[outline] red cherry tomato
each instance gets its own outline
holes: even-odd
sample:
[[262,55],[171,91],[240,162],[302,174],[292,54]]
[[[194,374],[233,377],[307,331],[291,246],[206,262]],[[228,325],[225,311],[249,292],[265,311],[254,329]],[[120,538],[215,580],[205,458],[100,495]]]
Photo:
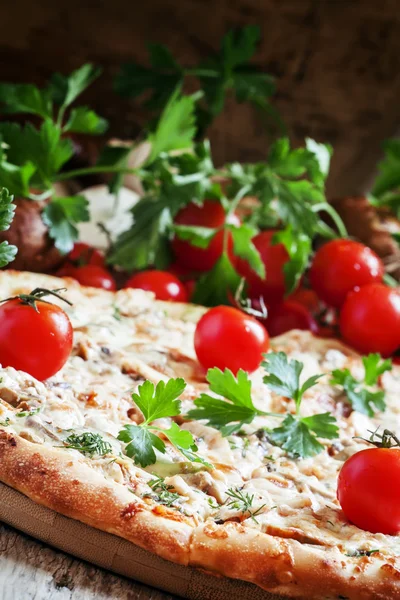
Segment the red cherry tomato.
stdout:
[[110,273],[105,269],[96,265],[86,265],[81,267],[76,268],[70,276],[77,280],[83,286],[102,288],[106,290],[113,291],[117,289],[116,282]]
[[188,300],[189,301],[191,301],[191,299],[194,293],[196,285],[196,281],[193,279],[191,279],[184,282],[184,286],[187,292]]
[[199,361],[205,369],[217,367],[223,370],[228,367],[235,375],[240,368],[246,371],[251,372],[257,369],[262,361],[263,355],[269,348],[269,336],[262,324],[252,317],[233,307],[219,306],[211,309],[203,315],[196,327],[194,339],[195,350]]
[[394,535],[400,532],[400,450],[393,448],[371,448],[356,453],[345,462],[339,474],[337,496],[340,504],[348,520],[360,528],[375,533],[380,533]]
[[47,379],[59,371],[68,359],[72,348],[73,338],[73,328],[67,315],[59,306],[39,300],[35,302],[37,310],[18,299],[12,299],[0,305],[0,362],[3,367],[12,367],[25,372],[39,380]]
[[283,266],[289,261],[289,255],[283,244],[271,244],[276,231],[263,231],[254,237],[252,241],[259,252],[266,271],[266,280],[262,279],[253,271],[245,260],[241,259],[237,259],[237,269],[241,275],[245,278],[248,283],[248,294],[250,298],[256,298],[263,295],[264,300],[267,305],[276,304],[282,301],[286,290]]
[[265,324],[268,332],[271,337],[277,336],[294,329],[305,330],[309,330],[314,333],[318,333],[318,324],[307,309],[298,302],[292,300],[288,300],[269,310]]
[[313,314],[317,314],[321,309],[321,302],[317,295],[313,290],[300,287],[287,297],[287,300],[292,301],[292,300],[300,304],[310,311]]
[[148,270],[133,275],[126,283],[124,287],[127,288],[139,288],[144,290],[153,292],[157,299],[161,300],[181,302],[188,302],[188,293],[183,283],[171,273],[157,270]]
[[[223,244],[224,232],[220,231],[215,236],[210,243],[208,247],[204,249],[194,246],[187,241],[182,240],[175,236],[172,241],[172,248],[176,259],[176,263],[182,267],[189,269],[203,272],[211,269],[220,257],[223,251]],[[202,207],[192,203],[181,209],[175,217],[174,222],[181,225],[189,225],[213,228],[219,228],[225,223],[226,219],[225,211],[220,203],[210,200],[205,200]],[[228,252],[232,260],[234,259],[232,251],[233,245],[232,234],[228,234]],[[227,222],[236,225],[240,225],[240,220],[234,213],[228,218]]]
[[355,241],[344,239],[337,239],[327,243],[318,250],[313,260],[309,273],[311,286],[322,300],[331,306],[340,307],[345,300],[348,293],[354,289],[370,283],[382,282],[384,268],[381,259],[368,247]]
[[375,283],[364,286],[358,290],[350,292],[342,308],[339,320],[340,331],[343,338],[347,343],[363,354],[375,352],[379,353],[383,356],[388,356],[395,352],[400,345],[400,293],[397,289],[388,287],[379,283]]
[[77,267],[71,263],[67,262],[66,262],[57,270],[56,275],[59,277],[70,277],[74,278],[74,275],[78,268],[79,267]]
[[104,254],[99,250],[85,243],[81,242],[76,242],[73,248],[67,256],[67,261],[71,262],[77,266],[83,266],[88,264],[93,265],[104,267],[106,266]]

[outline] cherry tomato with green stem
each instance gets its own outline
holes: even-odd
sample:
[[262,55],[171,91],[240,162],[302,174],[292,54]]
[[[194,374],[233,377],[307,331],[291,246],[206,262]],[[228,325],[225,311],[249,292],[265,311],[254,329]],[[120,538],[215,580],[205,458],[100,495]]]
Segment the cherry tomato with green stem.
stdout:
[[0,362],[3,367],[11,367],[25,372],[41,381],[53,376],[63,367],[71,352],[73,341],[73,329],[68,316],[62,308],[43,299],[47,295],[58,295],[54,292],[39,288],[28,294],[23,294],[7,300],[0,304]]

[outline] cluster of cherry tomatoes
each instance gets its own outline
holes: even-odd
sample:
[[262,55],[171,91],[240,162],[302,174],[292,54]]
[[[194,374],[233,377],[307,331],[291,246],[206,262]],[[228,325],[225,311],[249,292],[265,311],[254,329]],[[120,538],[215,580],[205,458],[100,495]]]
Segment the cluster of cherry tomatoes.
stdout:
[[[237,271],[246,280],[248,296],[254,308],[259,307],[260,298],[267,308],[267,315],[258,317],[258,322],[238,308],[218,307],[208,312],[209,316],[200,321],[196,334],[195,345],[200,362],[206,368],[210,366],[227,367],[235,371],[240,367],[251,372],[258,367],[263,353],[268,348],[268,339],[292,329],[307,329],[320,336],[338,336],[361,353],[378,352],[383,356],[391,356],[400,347],[400,295],[398,290],[383,284],[384,267],[380,258],[367,246],[348,239],[330,240],[316,252],[308,274],[309,288],[304,287],[304,277],[298,289],[289,296],[285,296],[285,266],[290,259],[284,244],[274,244],[274,230],[266,230],[256,235],[252,240],[261,257],[267,274],[265,279],[260,278],[246,261],[234,255],[232,237],[228,234],[227,252]],[[190,204],[182,209],[175,218],[176,224],[220,229],[207,248],[200,248],[175,236],[171,243],[175,259],[168,271],[148,270],[135,274],[127,280],[124,286],[152,291],[158,299],[182,302],[190,301],[198,276],[212,268],[223,252],[223,227],[226,217],[222,204],[207,199],[202,206]],[[75,278],[83,285],[116,290],[115,280],[107,269],[103,254],[83,243],[77,243],[58,274]],[[240,225],[239,217],[234,214],[229,218],[232,225]],[[238,322],[246,333],[239,336]]]

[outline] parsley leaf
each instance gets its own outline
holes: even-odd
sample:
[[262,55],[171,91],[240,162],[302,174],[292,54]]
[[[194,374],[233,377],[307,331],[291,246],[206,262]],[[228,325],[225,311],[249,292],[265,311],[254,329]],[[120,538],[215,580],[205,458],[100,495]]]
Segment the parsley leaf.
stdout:
[[151,162],[163,152],[168,152],[172,150],[185,149],[190,147],[196,132],[195,119],[195,101],[193,97],[189,96],[180,96],[178,91],[171,98],[165,108],[159,120],[155,132],[149,135],[148,140],[151,145],[151,151],[150,156],[147,162]]
[[180,239],[189,241],[192,245],[204,249],[208,247],[210,243],[217,233],[218,229],[199,226],[179,225],[173,224],[173,230],[177,235]]
[[292,226],[288,225],[285,229],[278,232],[274,235],[273,243],[282,243],[285,247],[289,255],[290,259],[284,266],[284,270],[286,290],[288,295],[296,289],[303,274],[308,267],[310,256],[312,252],[312,246],[310,237],[302,233],[295,233]]
[[37,115],[45,119],[51,117],[52,107],[50,93],[46,90],[40,90],[35,86],[31,84],[22,84],[0,83],[0,112],[4,114],[25,113]]
[[250,423],[258,415],[264,415],[267,414],[257,409],[252,402],[251,393],[251,380],[246,372],[240,369],[235,377],[228,368],[224,372],[217,368],[213,368],[208,370],[206,378],[209,383],[211,392],[225,399],[215,397],[203,392],[194,403],[197,408],[190,410],[188,414],[188,418],[207,420],[207,424],[220,430],[223,436],[226,436],[239,431],[244,423]]
[[160,381],[155,388],[153,383],[147,380],[139,387],[139,394],[136,393],[132,394],[132,398],[144,415],[146,424],[156,419],[164,417],[175,416],[180,413],[180,403],[178,399],[183,392],[186,386],[185,381],[181,378],[176,379],[170,379],[167,383]]
[[335,418],[329,413],[323,413],[316,415],[299,419],[289,413],[280,426],[272,430],[269,435],[270,439],[289,453],[296,456],[307,457],[315,455],[321,452],[325,447],[318,441],[317,437],[333,439],[338,437],[338,429]]
[[392,368],[392,363],[390,359],[382,360],[379,354],[370,354],[362,359],[365,371],[364,379],[361,381],[356,380],[347,368],[343,369],[337,369],[332,372],[331,384],[341,386],[349,401],[354,410],[373,417],[376,411],[384,411],[386,407],[383,390],[374,391],[369,388],[377,383],[380,375],[384,372]]
[[300,386],[300,375],[303,369],[304,364],[296,360],[288,361],[287,355],[283,352],[272,352],[265,355],[265,360],[262,364],[269,374],[264,377],[264,381],[273,392],[294,399],[297,411],[300,407],[303,394],[317,382],[323,375],[315,375],[309,378]]
[[229,304],[232,297],[234,297],[240,282],[240,277],[234,268],[227,254],[224,252],[211,270],[202,275],[197,282],[192,300],[195,303],[210,306],[217,306],[221,304]]
[[164,454],[166,450],[165,442],[155,433],[162,433],[185,457],[194,462],[200,462],[209,467],[212,466],[196,454],[197,448],[192,435],[189,431],[180,429],[175,422],[167,429],[163,429],[151,424],[154,420],[165,417],[172,417],[180,414],[180,403],[178,399],[187,385],[182,378],[177,379],[170,379],[167,383],[160,381],[155,388],[151,381],[145,381],[138,389],[138,393],[132,394],[132,398],[142,412],[145,420],[139,425],[127,425],[119,432],[118,439],[126,443],[125,453],[143,467],[156,463],[157,457],[155,449]]
[[160,268],[167,267],[169,260],[168,230],[172,222],[171,211],[172,207],[164,197],[158,198],[151,194],[142,197],[134,206],[131,211],[134,216],[134,222],[131,228],[121,234],[113,246],[107,262],[121,267],[129,271],[144,269],[152,264]]
[[378,164],[379,174],[375,181],[375,182],[372,192],[373,196],[379,199],[379,204],[386,204],[385,199],[385,195],[389,192],[396,189],[400,186],[400,140],[396,139],[384,141],[384,147],[385,155],[383,160]]
[[196,79],[200,89],[196,96],[202,100],[196,107],[198,134],[202,134],[214,117],[221,112],[224,106],[226,93],[230,90],[234,93],[238,102],[251,101],[257,108],[269,113],[268,99],[274,92],[274,81],[272,77],[249,63],[256,50],[261,31],[255,26],[247,26],[243,28],[229,32],[222,38],[220,51],[195,66],[185,66],[178,63],[168,48],[160,44],[152,44],[148,46],[151,67],[144,67],[136,63],[129,63],[123,66],[115,81],[115,90],[124,97],[136,98],[149,91],[150,93],[144,104],[148,109],[159,111],[164,108],[172,94],[183,86],[188,76],[192,81]]
[[262,278],[265,278],[266,273],[264,264],[259,253],[251,239],[257,234],[254,228],[247,224],[243,224],[240,226],[229,225],[228,228],[232,234],[233,244],[233,253],[237,256],[247,261],[253,271]]
[[128,63],[123,66],[120,73],[117,75],[114,86],[117,93],[124,97],[135,98],[141,95],[151,89],[152,92],[145,104],[149,109],[159,110],[163,109],[168,100],[174,92],[183,82],[183,69],[176,61],[168,48],[160,44],[149,44],[148,47],[151,67],[144,67],[135,63]]
[[15,206],[13,203],[14,197],[9,193],[7,189],[1,187],[0,192],[0,231],[8,230],[12,222],[14,216],[15,210]]
[[156,463],[157,458],[154,450],[155,448],[162,453],[165,454],[165,444],[161,439],[147,428],[141,427],[134,425],[124,425],[124,429],[119,432],[118,439],[126,443],[125,451],[127,455],[143,467],[145,467]]
[[[4,188],[0,188],[0,231],[5,231],[10,227],[15,211],[15,206],[13,203],[13,196],[9,194],[8,190]],[[4,267],[14,259],[17,253],[17,247],[8,243],[7,241],[0,242],[0,268]],[[1,171],[0,176],[1,178]]]
[[87,199],[83,196],[78,195],[71,197],[54,197],[50,203],[46,206],[42,214],[43,220],[49,229],[49,234],[55,241],[55,245],[61,253],[68,253],[72,248],[74,243],[78,238],[78,231],[76,224],[80,222],[85,222],[89,220],[88,203]]
[[69,118],[63,129],[64,132],[71,132],[98,135],[102,134],[108,129],[108,122],[95,113],[94,111],[86,107],[79,107],[76,109],[72,110]]
[[367,385],[375,385],[378,381],[379,377],[386,371],[392,370],[392,361],[389,359],[382,360],[382,357],[377,353],[372,353],[367,356],[363,356],[362,359],[365,371],[364,382]]
[[51,79],[48,90],[54,102],[62,107],[66,107],[73,103],[76,98],[101,74],[101,69],[89,63],[88,63],[66,76],[59,73],[54,74]]
[[28,122],[23,128],[15,123],[0,123],[0,135],[7,146],[7,160],[17,166],[22,167],[28,163],[35,166],[30,174],[31,184],[39,187],[48,188],[61,168],[73,155],[73,147],[70,139],[61,139],[61,132],[57,125],[49,120],[45,120],[38,130]]
[[274,392],[294,400],[296,408],[296,415],[287,414],[280,426],[275,428],[268,433],[272,442],[286,450],[289,454],[303,458],[315,455],[322,451],[324,447],[316,438],[320,437],[330,439],[338,437],[338,428],[335,418],[327,412],[303,418],[300,413],[301,404],[304,393],[314,385],[322,375],[311,376],[300,386],[300,376],[304,366],[301,362],[294,360],[288,361],[287,355],[282,352],[275,353],[271,352],[266,355],[263,365],[269,374],[264,377],[264,383]]
[[9,190],[12,190],[14,196],[25,197],[29,195],[31,180],[36,171],[35,167],[32,163],[28,162],[21,166],[17,166],[7,162],[3,160],[0,164],[0,180],[3,186]]

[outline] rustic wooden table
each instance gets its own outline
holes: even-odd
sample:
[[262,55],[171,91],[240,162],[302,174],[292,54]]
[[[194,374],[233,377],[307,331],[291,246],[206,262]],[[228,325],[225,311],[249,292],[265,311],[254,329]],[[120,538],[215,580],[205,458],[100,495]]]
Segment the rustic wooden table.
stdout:
[[83,562],[43,544],[7,526],[0,524],[0,600],[161,600],[176,600],[176,597],[113,574],[104,570]]

